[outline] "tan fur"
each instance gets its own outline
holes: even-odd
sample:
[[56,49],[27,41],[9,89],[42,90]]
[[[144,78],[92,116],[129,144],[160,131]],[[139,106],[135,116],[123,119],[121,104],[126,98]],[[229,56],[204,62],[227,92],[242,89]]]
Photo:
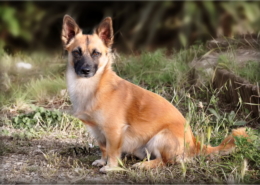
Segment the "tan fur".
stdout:
[[[102,158],[93,162],[93,165],[100,166],[104,166],[100,171],[105,172],[110,168],[118,165],[118,160],[122,152],[131,153],[141,158],[146,157],[146,150],[154,155],[157,159],[141,163],[137,163],[136,166],[147,168],[152,168],[188,158],[201,153],[206,154],[229,151],[235,146],[233,136],[241,135],[247,137],[245,130],[241,129],[236,130],[217,147],[203,146],[202,152],[200,142],[197,142],[189,126],[185,126],[186,122],[184,117],[175,107],[162,97],[154,93],[133,84],[117,76],[111,69],[112,59],[109,48],[113,40],[112,36],[103,37],[99,31],[97,31],[92,35],[83,35],[76,24],[70,29],[75,29],[76,35],[69,42],[67,36],[63,34],[68,32],[66,26],[63,26],[62,37],[64,45],[69,53],[69,57],[67,75],[67,83],[70,96],[76,116],[86,124],[89,130],[98,141],[102,154]],[[102,54],[99,60],[99,65],[96,73],[93,77],[87,78],[78,77],[74,72],[71,51],[78,46],[82,47],[82,52],[88,56],[93,48],[98,48]],[[104,27],[98,27],[96,30],[112,30],[112,22],[110,18],[105,18],[106,23]],[[64,24],[72,19],[67,14],[64,18]]]

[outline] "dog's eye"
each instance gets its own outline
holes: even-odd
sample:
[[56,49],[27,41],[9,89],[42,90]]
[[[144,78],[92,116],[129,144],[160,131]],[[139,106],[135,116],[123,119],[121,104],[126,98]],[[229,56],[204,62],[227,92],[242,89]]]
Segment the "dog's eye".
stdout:
[[76,58],[80,58],[81,56],[80,52],[78,51],[73,51],[73,56]]
[[93,58],[96,57],[100,56],[101,54],[101,53],[95,50],[94,49],[91,55]]

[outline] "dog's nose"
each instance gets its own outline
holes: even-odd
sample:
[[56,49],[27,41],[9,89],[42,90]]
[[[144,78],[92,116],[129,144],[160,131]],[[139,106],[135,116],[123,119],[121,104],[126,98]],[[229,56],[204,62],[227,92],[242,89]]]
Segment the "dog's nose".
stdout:
[[81,71],[82,74],[87,74],[92,70],[88,67],[84,67],[86,68],[82,68]]

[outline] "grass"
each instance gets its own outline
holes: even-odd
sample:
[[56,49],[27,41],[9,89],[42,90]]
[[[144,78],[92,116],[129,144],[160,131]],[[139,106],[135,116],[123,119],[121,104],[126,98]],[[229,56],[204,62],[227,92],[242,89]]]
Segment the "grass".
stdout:
[[[28,104],[32,101],[39,103],[43,103],[43,101],[48,101],[56,95],[58,95],[61,90],[66,88],[64,77],[65,64],[64,59],[62,59],[61,55],[52,55],[52,56],[42,53],[35,54],[31,55],[27,55],[22,53],[18,53],[12,56],[5,53],[0,56],[1,63],[0,64],[0,69],[1,77],[2,81],[0,85],[2,93],[0,99],[0,106],[11,105],[16,106],[16,102],[23,102]],[[25,63],[31,65],[30,69],[19,67],[18,66],[19,63]]]
[[238,63],[235,59],[235,54],[232,53],[234,52],[231,52],[227,55],[222,55],[219,57],[218,64],[221,67],[223,67],[227,69],[237,75],[245,79],[254,84],[259,84],[260,80],[260,75],[259,71],[260,67],[260,63],[259,61],[249,60],[245,61],[242,63]]
[[[31,55],[20,53],[13,56],[5,54],[1,57],[1,76],[2,80],[0,102],[1,108],[0,115],[0,136],[2,141],[0,148],[0,159],[5,162],[1,164],[2,174],[0,181],[6,183],[111,183],[260,183],[260,177],[260,150],[260,137],[259,129],[248,129],[252,141],[248,143],[244,138],[236,138],[237,148],[233,154],[224,156],[199,156],[188,162],[166,166],[161,169],[145,170],[131,168],[131,165],[138,161],[132,156],[122,156],[120,171],[109,173],[105,175],[98,172],[99,168],[94,167],[90,164],[100,157],[100,152],[94,139],[90,136],[83,123],[66,113],[71,108],[68,96],[65,90],[65,80],[64,76],[66,60],[58,55],[35,54]],[[199,87],[190,86],[189,82],[192,72],[189,63],[194,57],[198,57],[206,53],[205,48],[201,46],[194,46],[166,56],[164,50],[158,50],[154,52],[145,52],[137,56],[126,56],[122,55],[116,59],[114,66],[115,71],[124,78],[134,83],[159,94],[166,98],[178,108],[186,118],[198,140],[205,144],[218,145],[230,132],[234,128],[245,126],[249,119],[243,107],[235,108],[221,101],[217,96],[222,90],[213,90],[209,83]],[[20,60],[32,64],[33,69],[17,69],[16,65]]]
[[188,80],[189,76],[190,69],[188,64],[194,57],[198,57],[198,55],[201,55],[205,48],[202,47],[194,46],[187,50],[182,50],[178,52],[174,52],[170,55],[166,57],[165,50],[161,49],[154,52],[144,52],[140,55],[131,57],[127,56],[122,56],[118,58],[115,63],[115,69],[118,74],[126,79],[131,81],[136,84],[140,85],[140,84],[148,89],[154,89],[157,87],[167,86],[172,85],[176,88],[183,88]]
[[37,80],[32,79],[26,86],[26,98],[36,100],[36,102],[43,103],[48,102],[51,98],[61,99],[63,95],[62,92],[63,89],[66,89],[66,84],[65,86],[64,78],[55,76],[52,77],[48,76],[47,78],[35,79]]

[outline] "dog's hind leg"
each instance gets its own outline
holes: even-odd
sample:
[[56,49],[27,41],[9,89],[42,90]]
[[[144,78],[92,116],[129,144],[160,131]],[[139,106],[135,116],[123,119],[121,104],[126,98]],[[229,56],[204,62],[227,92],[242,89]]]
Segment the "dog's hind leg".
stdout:
[[133,165],[134,168],[141,168],[150,169],[158,167],[164,166],[165,164],[162,160],[161,158],[155,158],[157,159],[141,162],[139,162]]
[[148,169],[163,166],[168,163],[175,163],[176,159],[176,157],[179,157],[184,151],[182,146],[179,141],[177,137],[174,136],[172,132],[168,129],[164,129],[158,133],[153,137],[150,139],[146,146],[148,152],[156,157],[156,159],[143,162],[140,162],[133,165],[133,167],[136,167]]

